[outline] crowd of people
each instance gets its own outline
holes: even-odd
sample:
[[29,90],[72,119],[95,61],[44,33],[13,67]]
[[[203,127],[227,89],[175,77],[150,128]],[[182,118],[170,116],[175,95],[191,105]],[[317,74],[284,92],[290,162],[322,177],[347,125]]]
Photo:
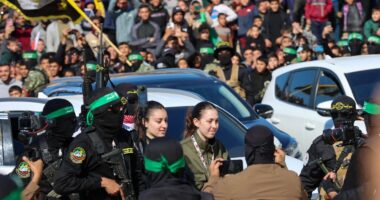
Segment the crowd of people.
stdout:
[[[66,18],[40,21],[26,20],[24,16],[6,5],[2,5],[0,15],[0,97],[34,96],[49,82],[62,77],[79,76],[106,68],[109,73],[142,72],[165,68],[193,68],[203,70],[225,82],[252,105],[260,102],[273,70],[290,64],[333,57],[380,53],[380,10],[378,1],[286,0],[233,0],[229,1],[213,0],[209,1],[197,0],[157,0],[141,1],[115,0],[103,1],[106,9],[106,15],[96,9],[94,1],[75,0],[76,5],[83,9],[97,28],[85,21],[76,24]],[[77,125],[74,109],[70,102],[62,99],[53,99],[46,104],[41,115],[46,121],[46,133],[34,138],[35,144],[43,153],[37,161],[20,155],[14,173],[27,183],[22,195],[26,199],[124,199],[171,199],[306,199],[316,187],[324,183],[328,198],[347,199],[359,194],[372,194],[373,184],[370,173],[378,174],[373,167],[359,183],[353,168],[343,192],[335,190],[333,173],[323,178],[324,173],[315,170],[315,163],[307,163],[300,177],[286,169],[284,152],[275,148],[273,134],[267,127],[257,125],[250,128],[245,136],[245,157],[248,167],[236,175],[221,176],[219,169],[223,162],[230,159],[227,149],[215,137],[219,125],[217,109],[210,102],[202,102],[196,105],[187,113],[185,129],[183,138],[180,143],[165,137],[168,125],[166,108],[158,102],[149,101],[145,108],[138,107],[136,86],[123,84],[115,87],[96,89],[90,96],[84,119],[85,126],[79,136],[72,138]],[[372,101],[364,110],[367,114],[366,123],[370,125],[372,134],[377,136],[378,127],[370,120],[376,120],[380,112],[378,101]],[[377,162],[374,144],[370,143],[364,147],[371,153],[370,161]],[[15,197],[20,194],[21,188],[12,192],[8,190],[0,192],[5,197]],[[355,156],[356,168],[364,169],[360,162],[365,162]],[[109,44],[108,40],[116,44],[116,48]],[[18,188],[13,182],[8,187]]]
[[[75,0],[76,4],[85,11],[95,26],[103,30],[103,35],[84,19],[79,25],[67,19],[28,21],[19,13],[3,4],[1,8],[0,39],[1,43],[0,56],[0,96],[34,96],[40,90],[41,86],[57,78],[83,75],[86,62],[101,63],[106,66],[110,73],[141,72],[164,68],[194,68],[204,70],[224,81],[233,88],[252,105],[261,101],[267,84],[271,79],[271,71],[288,64],[332,57],[378,53],[380,49],[380,9],[377,1],[287,0],[259,0],[255,1],[243,0],[197,0],[189,1],[151,0],[147,1],[129,0],[115,0],[103,1],[106,10],[105,15],[95,8],[95,2]],[[117,46],[109,45],[108,39]]]

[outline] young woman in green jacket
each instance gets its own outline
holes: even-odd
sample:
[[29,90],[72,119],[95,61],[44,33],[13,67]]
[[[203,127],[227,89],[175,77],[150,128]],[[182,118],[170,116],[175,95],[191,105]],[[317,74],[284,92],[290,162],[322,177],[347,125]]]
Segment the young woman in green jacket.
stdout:
[[228,153],[222,143],[215,138],[219,125],[218,116],[218,112],[215,106],[209,102],[199,102],[192,110],[187,113],[185,130],[184,134],[184,138],[181,143],[189,173],[189,177],[197,189],[201,190],[204,184],[208,181],[209,175],[208,168],[212,160],[219,158],[228,159]]

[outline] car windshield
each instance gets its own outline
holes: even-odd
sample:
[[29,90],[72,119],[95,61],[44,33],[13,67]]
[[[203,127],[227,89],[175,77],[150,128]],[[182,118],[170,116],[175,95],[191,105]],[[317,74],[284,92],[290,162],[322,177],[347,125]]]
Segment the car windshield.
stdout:
[[176,88],[182,89],[196,93],[200,95],[207,100],[214,103],[219,106],[226,110],[241,121],[256,119],[258,118],[253,111],[253,109],[250,109],[248,104],[245,105],[235,94],[224,85],[220,84],[214,84],[210,85],[206,87],[203,85],[182,85]]
[[364,102],[365,101],[369,99],[371,94],[373,91],[375,86],[379,81],[380,73],[380,69],[371,69],[373,70],[369,70],[354,72],[346,74],[347,79],[352,90],[357,103],[362,106],[363,106]]
[[[219,110],[219,128],[217,133],[216,138],[223,143],[223,144],[227,149],[229,153],[230,157],[244,157],[244,138],[246,130],[242,125],[237,122],[223,111]],[[187,111],[189,107],[171,107],[167,108],[168,114],[168,127],[167,136],[174,139],[179,140],[179,141],[183,139],[183,132],[185,125],[185,116]]]

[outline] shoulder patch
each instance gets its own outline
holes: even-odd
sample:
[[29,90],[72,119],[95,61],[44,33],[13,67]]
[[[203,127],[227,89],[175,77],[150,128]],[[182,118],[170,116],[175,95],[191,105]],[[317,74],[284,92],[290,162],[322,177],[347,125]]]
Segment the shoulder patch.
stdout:
[[26,162],[22,162],[17,166],[16,170],[16,174],[21,178],[29,178],[31,174],[31,170],[29,164]]
[[75,147],[70,153],[70,159],[73,163],[78,164],[80,164],[85,160],[86,156],[86,151],[81,147]]

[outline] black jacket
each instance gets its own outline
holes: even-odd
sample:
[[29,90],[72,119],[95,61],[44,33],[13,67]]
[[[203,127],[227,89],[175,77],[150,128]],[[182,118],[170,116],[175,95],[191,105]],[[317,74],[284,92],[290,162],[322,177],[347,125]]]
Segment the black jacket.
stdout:
[[[55,178],[54,190],[58,193],[62,194],[75,193],[79,193],[82,200],[83,199],[103,200],[114,199],[120,199],[117,197],[110,197],[101,186],[101,177],[109,178],[117,181],[121,181],[114,175],[112,168],[106,162],[101,159],[101,157],[95,149],[94,145],[88,134],[82,132],[80,135],[78,135],[70,145],[69,150],[65,156],[59,171]],[[117,148],[123,144],[129,145],[129,147],[134,147],[130,136],[123,133],[118,133],[114,138]],[[130,159],[131,163],[135,163],[137,159],[134,154],[123,154],[124,160],[126,160],[127,156],[131,156]],[[104,141],[107,153],[111,151],[109,142]],[[132,164],[131,174],[138,175]],[[136,178],[132,178],[132,182],[136,184]],[[134,186],[135,191],[140,187]],[[126,162],[127,167],[130,165]]]
[[311,197],[312,192],[319,187],[322,180],[325,175],[320,166],[316,161],[321,158],[326,167],[331,170],[335,169],[336,163],[336,157],[334,149],[331,145],[325,144],[322,139],[322,136],[318,136],[313,142],[308,150],[304,160],[304,166],[300,174],[300,178],[303,186],[309,197]]

